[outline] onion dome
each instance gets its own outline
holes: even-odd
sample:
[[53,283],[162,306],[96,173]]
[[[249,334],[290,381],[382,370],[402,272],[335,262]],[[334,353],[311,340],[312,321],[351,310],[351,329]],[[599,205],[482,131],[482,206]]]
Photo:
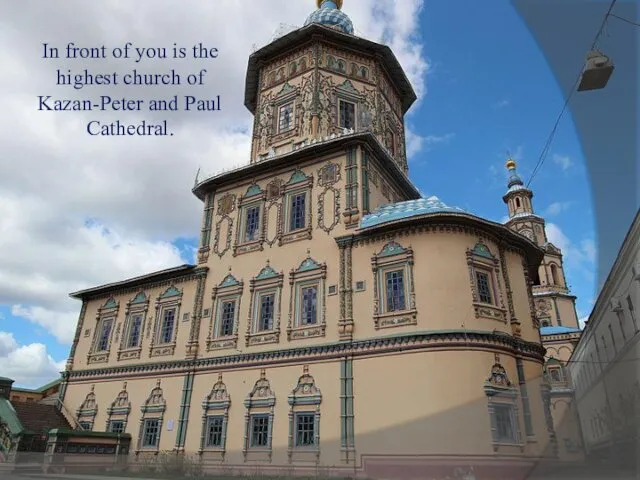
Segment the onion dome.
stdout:
[[317,0],[318,9],[309,15],[304,24],[306,26],[315,23],[327,26],[336,29],[345,33],[353,35],[354,31],[353,23],[347,15],[341,11],[343,0]]

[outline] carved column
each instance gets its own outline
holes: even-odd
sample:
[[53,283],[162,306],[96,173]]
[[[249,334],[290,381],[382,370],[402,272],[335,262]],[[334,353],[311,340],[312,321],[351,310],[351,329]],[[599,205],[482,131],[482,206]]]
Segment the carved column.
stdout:
[[186,347],[186,358],[189,360],[197,358],[199,347],[199,338],[204,294],[207,276],[207,268],[198,273],[196,293],[194,303],[190,330],[189,341]]
[[340,314],[340,318],[338,328],[340,340],[352,341],[353,336],[353,330],[354,326],[353,317],[353,302],[352,279],[352,251],[353,237],[350,236],[337,239],[340,253]]

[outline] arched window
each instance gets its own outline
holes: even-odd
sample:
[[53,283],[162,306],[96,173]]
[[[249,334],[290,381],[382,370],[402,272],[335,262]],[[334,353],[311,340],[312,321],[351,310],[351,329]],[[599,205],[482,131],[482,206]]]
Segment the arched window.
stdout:
[[521,203],[519,198],[517,198],[515,199],[516,205],[516,207],[519,208],[521,207]]
[[550,271],[551,269],[551,276],[552,284],[555,285],[560,285],[558,270],[557,266],[555,264],[551,264]]

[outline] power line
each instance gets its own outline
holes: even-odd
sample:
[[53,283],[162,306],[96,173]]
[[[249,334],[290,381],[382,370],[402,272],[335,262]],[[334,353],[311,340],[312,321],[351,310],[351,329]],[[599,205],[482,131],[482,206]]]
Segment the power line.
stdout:
[[640,23],[635,22],[620,16],[613,14],[609,14],[610,17],[613,17],[634,26],[640,27]]
[[[537,163],[526,186],[528,188],[545,161],[549,151],[552,142],[555,136],[557,129],[571,99],[576,90],[576,88],[580,82],[584,70],[582,67],[569,93],[549,135],[542,150]],[[618,0],[612,0],[607,12],[604,17],[600,27],[594,39],[590,49],[591,52],[596,48],[598,41],[603,33],[608,19],[617,1]]]

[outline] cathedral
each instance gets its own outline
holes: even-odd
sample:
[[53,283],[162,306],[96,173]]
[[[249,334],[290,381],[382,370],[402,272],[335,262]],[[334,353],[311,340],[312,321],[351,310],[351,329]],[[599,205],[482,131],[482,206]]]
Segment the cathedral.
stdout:
[[477,478],[499,478],[505,471],[526,472],[538,461],[580,452],[579,437],[562,429],[563,405],[570,406],[572,389],[564,365],[580,333],[573,298],[565,281],[561,252],[546,240],[544,219],[534,213],[531,196],[511,159],[505,202],[510,218],[502,225],[430,197],[424,199],[410,179],[406,153],[404,116],[417,97],[391,48],[357,36],[340,0],[319,0],[303,26],[276,39],[249,56],[244,103],[254,117],[250,158],[246,165],[196,182],[192,192],[203,204],[197,262],[73,293],[82,306],[60,393],[64,411],[81,430],[131,434],[128,462],[135,465],[166,451],[184,455],[208,471],[277,473],[372,478],[422,478],[473,474]]

